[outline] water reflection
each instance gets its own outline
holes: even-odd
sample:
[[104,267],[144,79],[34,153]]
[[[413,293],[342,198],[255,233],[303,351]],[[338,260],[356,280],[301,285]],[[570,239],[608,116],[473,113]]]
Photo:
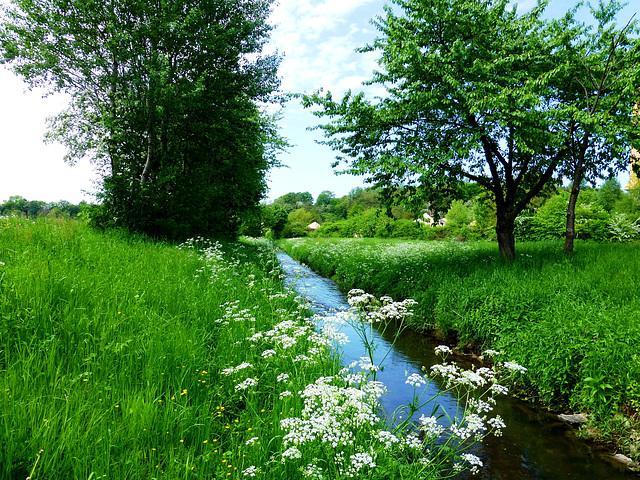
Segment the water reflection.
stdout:
[[[503,431],[503,437],[489,437],[471,450],[482,459],[485,465],[479,474],[472,477],[465,473],[455,478],[460,479],[471,478],[485,480],[552,480],[559,479],[594,480],[613,480],[637,478],[635,474],[616,463],[608,460],[603,452],[599,452],[589,443],[576,438],[573,430],[551,414],[511,397],[499,397],[495,412],[503,418],[507,426]],[[413,395],[413,388],[405,383],[407,375],[419,372],[442,360],[433,353],[436,344],[429,339],[413,332],[405,331],[399,336],[378,377],[387,387],[389,391],[381,400],[386,413],[392,413],[398,406],[405,405]],[[346,299],[333,281],[319,276],[284,253],[279,253],[278,258],[287,276],[286,283],[308,299],[315,313],[321,315],[329,315],[348,306]],[[347,364],[367,354],[359,340],[357,334],[350,325],[345,324],[341,331],[347,335],[350,341],[344,348],[344,360]],[[388,331],[381,336],[377,333],[380,346],[373,358],[384,355],[391,344],[393,333]],[[449,394],[438,397],[438,402],[451,414],[455,413],[457,402]],[[433,383],[429,395],[437,394],[437,383]],[[423,412],[430,415],[430,407],[426,407]],[[468,365],[468,360],[460,358],[460,362]]]

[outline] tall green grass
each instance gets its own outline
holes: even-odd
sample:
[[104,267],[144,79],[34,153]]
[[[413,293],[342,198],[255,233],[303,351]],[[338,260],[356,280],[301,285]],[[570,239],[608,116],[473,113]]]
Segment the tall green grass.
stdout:
[[[334,332],[317,332],[308,310],[295,293],[285,289],[273,250],[263,244],[222,243],[196,239],[177,247],[118,232],[94,232],[82,222],[49,217],[34,221],[5,216],[0,223],[0,479],[106,478],[268,478],[439,478],[451,468],[452,453],[438,455],[437,436],[418,438],[415,429],[395,433],[376,410],[380,387],[374,381],[351,384],[334,347]],[[463,457],[456,453],[461,469],[474,457]]]
[[[236,260],[230,263],[221,260],[207,264],[193,252],[116,233],[97,234],[81,223],[49,218],[32,223],[12,218],[0,220],[0,386],[1,478],[27,478],[40,450],[44,450],[32,478],[151,478],[155,476],[182,478],[226,472],[229,464],[241,469],[246,462],[243,452],[237,451],[237,437],[246,437],[256,412],[247,412],[243,398],[225,389],[219,372],[239,354],[223,324],[215,321],[223,317],[230,302],[261,310],[250,327],[261,328],[272,325],[277,308],[298,316],[298,305],[287,295],[271,300],[267,297],[282,290],[277,276],[263,274],[274,266],[273,259],[260,258],[251,250],[233,252]],[[260,276],[260,289],[248,287],[247,275]],[[249,325],[237,326],[235,335],[250,334]]]
[[418,301],[413,327],[419,330],[433,330],[456,340],[460,346],[481,350],[489,348],[499,350],[528,368],[523,387],[552,407],[590,412],[603,423],[620,411],[632,416],[640,412],[640,245],[577,242],[574,257],[563,256],[561,244],[553,242],[519,243],[517,258],[512,264],[500,261],[495,244],[359,240],[285,240],[280,245],[294,257],[327,276],[333,277],[345,290],[358,287],[377,295],[387,294],[399,299],[412,298]]

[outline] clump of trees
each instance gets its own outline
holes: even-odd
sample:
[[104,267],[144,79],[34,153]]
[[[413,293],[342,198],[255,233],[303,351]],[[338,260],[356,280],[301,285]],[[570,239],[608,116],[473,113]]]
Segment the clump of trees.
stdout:
[[62,200],[58,202],[30,201],[21,196],[10,196],[9,199],[0,204],[0,215],[4,216],[13,215],[35,217],[50,214],[63,215],[73,217],[78,217],[87,206],[85,201],[78,205],[71,204],[70,202]]
[[[331,237],[368,237],[466,241],[484,239],[497,241],[495,228],[497,223],[495,202],[480,186],[467,183],[459,186],[455,195],[434,204],[424,202],[419,210],[412,212],[399,205],[388,208],[380,191],[373,188],[356,188],[344,197],[336,198],[331,191],[323,191],[313,203],[310,193],[291,193],[277,199],[270,205],[262,205],[261,227],[252,234],[264,234],[278,238],[310,236]],[[623,190],[618,180],[612,177],[596,188],[583,184],[575,207],[575,238],[583,240],[627,242],[640,239],[640,189]],[[564,239],[566,235],[566,218],[572,187],[550,186],[531,201],[515,220],[514,237],[519,240],[534,241]],[[322,226],[313,232],[308,227],[314,221]]]
[[243,216],[256,209],[266,192],[265,171],[277,164],[275,153],[287,144],[277,133],[275,120],[257,105],[277,101],[279,56],[261,53],[272,28],[267,22],[273,0],[226,0],[135,2],[120,0],[70,2],[66,0],[11,0],[0,16],[0,63],[6,63],[29,84],[67,93],[72,98],[68,109],[52,120],[48,140],[64,143],[68,150],[67,161],[73,163],[87,156],[103,174],[99,202],[88,212],[96,225],[124,227],[157,236],[179,238],[194,235],[235,236]]

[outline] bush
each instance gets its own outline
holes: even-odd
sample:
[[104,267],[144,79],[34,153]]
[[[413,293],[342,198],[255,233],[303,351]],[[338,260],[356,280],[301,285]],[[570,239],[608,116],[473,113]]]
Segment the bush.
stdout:
[[[538,209],[533,218],[521,216],[516,224],[516,233],[519,238],[531,240],[548,240],[564,238],[566,230],[566,223],[569,193],[565,191],[548,199],[546,203]],[[592,190],[586,190],[580,193],[576,206],[576,213],[575,223],[576,237],[580,239],[603,240],[607,238],[608,234],[609,215],[602,206],[594,201],[595,196]]]
[[420,239],[425,238],[425,232],[428,227],[424,227],[417,222],[406,219],[399,219],[390,224],[390,236],[394,238],[399,238]]
[[629,215],[619,214],[615,214],[610,217],[608,228],[608,234],[611,241],[624,242],[634,239],[640,238],[640,224],[639,220],[632,220]]
[[473,216],[472,212],[466,204],[461,200],[454,200],[445,216],[446,220],[445,226],[451,233],[452,237],[462,237],[466,239],[469,235],[469,224],[473,221]]

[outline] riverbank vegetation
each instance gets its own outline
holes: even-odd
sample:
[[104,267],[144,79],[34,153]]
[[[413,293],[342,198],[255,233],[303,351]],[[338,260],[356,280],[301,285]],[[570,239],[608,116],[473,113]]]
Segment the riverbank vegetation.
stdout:
[[514,263],[501,261],[496,246],[488,242],[424,242],[371,239],[290,239],[278,243],[286,252],[325,276],[332,277],[345,290],[360,288],[375,295],[389,295],[397,299],[412,298],[417,301],[412,326],[416,330],[429,331],[449,340],[468,352],[479,352],[488,348],[501,351],[529,369],[519,385],[523,394],[559,411],[571,410],[590,414],[589,430],[602,441],[615,443],[629,455],[638,460],[640,397],[640,359],[637,348],[640,341],[640,291],[637,273],[640,269],[640,245],[587,242],[577,242],[575,256],[564,257],[560,241],[521,243]]
[[[484,409],[454,421],[450,428],[438,426],[436,417],[424,417],[417,427],[396,430],[380,416],[377,400],[384,389],[370,377],[365,364],[344,369],[336,346],[344,339],[331,327],[318,332],[307,307],[295,293],[284,288],[273,249],[262,243],[214,242],[198,239],[174,246],[117,231],[97,232],[81,221],[49,216],[31,220],[21,217],[0,217],[0,445],[0,478],[344,478],[361,475],[371,478],[442,478],[453,469],[478,467],[479,459],[465,452],[467,438],[501,430],[500,419],[489,422],[485,403],[474,403]],[[476,382],[492,395],[504,393],[491,369],[470,376],[452,366],[442,370],[453,383]],[[418,390],[428,379],[418,375],[411,380]],[[451,450],[438,447],[445,442]]]

